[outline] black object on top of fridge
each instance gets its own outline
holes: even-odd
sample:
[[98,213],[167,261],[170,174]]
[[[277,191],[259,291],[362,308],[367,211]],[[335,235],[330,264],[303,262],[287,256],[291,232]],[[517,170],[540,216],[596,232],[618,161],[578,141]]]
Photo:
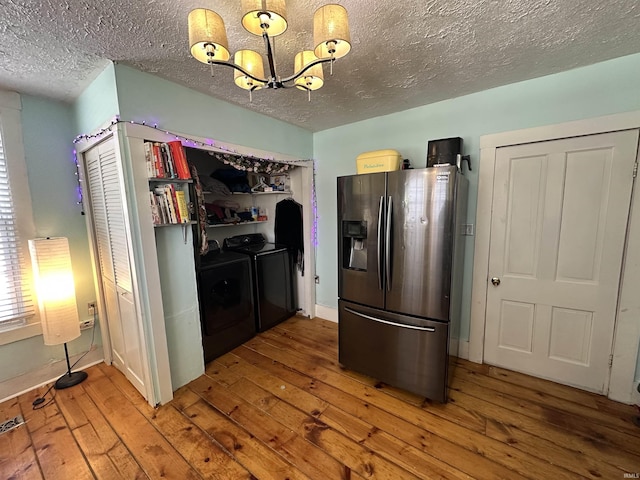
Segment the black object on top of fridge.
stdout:
[[339,362],[346,367],[374,377],[384,382],[441,402],[445,402],[450,355],[457,356],[457,351],[450,351],[450,340],[458,337],[463,256],[462,225],[466,218],[468,181],[453,164],[438,167],[338,177],[339,293]]
[[427,167],[432,167],[441,164],[447,164],[456,165],[457,155],[462,154],[462,146],[463,140],[459,137],[433,140],[428,141],[427,150]]

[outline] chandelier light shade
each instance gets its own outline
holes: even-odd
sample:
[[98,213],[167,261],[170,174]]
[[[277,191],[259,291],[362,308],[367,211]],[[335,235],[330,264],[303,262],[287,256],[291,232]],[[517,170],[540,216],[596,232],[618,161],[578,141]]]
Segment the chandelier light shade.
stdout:
[[242,0],[242,26],[249,32],[260,37],[265,29],[270,38],[280,35],[286,31],[288,25],[286,19],[286,8],[284,0]]
[[199,61],[208,64],[210,59],[214,58],[217,60],[225,61],[229,60],[230,56],[225,26],[221,17],[216,13],[210,10],[199,8],[191,11],[188,16],[189,40],[191,55]]
[[67,343],[80,336],[80,327],[68,241],[64,236],[53,238],[41,238],[29,240],[29,249],[31,257],[33,272],[39,307],[43,338],[45,345],[55,345],[64,344],[65,354],[68,372],[55,382],[55,389],[67,388],[77,384],[87,378],[86,372],[71,372],[67,347]]
[[[264,70],[262,58],[260,54],[252,50],[239,50],[234,55],[234,60],[235,64],[240,66],[255,77],[262,78],[264,77]],[[243,89],[250,90],[260,89],[264,86],[264,82],[257,81],[246,75],[241,71],[236,69],[234,72],[234,78],[236,85]]]
[[[321,64],[317,64],[306,70],[302,76],[298,77],[295,81],[297,88],[304,90],[316,90],[322,87],[324,83],[324,78],[322,66]],[[305,50],[296,54],[294,62],[294,71],[300,71],[307,65],[317,59],[313,51],[309,50]]]
[[212,75],[214,64],[234,68],[234,81],[237,86],[250,92],[263,88],[274,89],[293,87],[310,92],[321,88],[324,84],[322,64],[327,63],[332,67],[335,60],[346,55],[351,49],[348,19],[346,9],[340,5],[330,4],[322,6],[315,12],[313,20],[314,32],[313,36],[314,44],[313,49],[302,50],[295,56],[293,74],[286,77],[279,75],[276,68],[272,38],[282,34],[287,30],[286,9],[285,0],[241,0],[242,15],[241,22],[247,32],[263,37],[269,73],[265,76],[265,69],[262,55],[254,51],[241,49],[236,52],[232,62],[223,19],[215,12],[201,8],[190,11],[188,18],[190,51],[195,59],[210,66]]
[[314,13],[314,42],[315,48],[314,53],[319,58],[340,58],[346,55],[351,50],[350,39],[350,32],[348,22],[347,11],[343,6],[335,4],[329,4],[321,7]]

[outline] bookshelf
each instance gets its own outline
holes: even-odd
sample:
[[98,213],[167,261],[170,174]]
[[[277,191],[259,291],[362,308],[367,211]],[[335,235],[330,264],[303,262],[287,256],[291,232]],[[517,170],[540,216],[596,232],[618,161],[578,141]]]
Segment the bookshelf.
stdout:
[[148,197],[151,210],[151,216],[154,227],[174,225],[191,225],[193,209],[190,203],[188,184],[192,183],[191,176],[184,149],[180,141],[161,142],[145,141],[143,145],[145,154],[145,162],[149,185]]
[[189,180],[154,178],[149,179],[149,201],[151,209],[151,216],[154,227],[190,224],[192,223],[192,209],[190,202],[188,186],[193,181]]

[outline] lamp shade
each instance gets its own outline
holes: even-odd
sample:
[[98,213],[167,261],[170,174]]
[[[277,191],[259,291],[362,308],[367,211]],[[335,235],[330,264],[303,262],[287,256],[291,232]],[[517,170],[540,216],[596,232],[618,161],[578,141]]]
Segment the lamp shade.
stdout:
[[327,58],[332,56],[332,48],[334,58],[340,58],[347,54],[351,49],[350,40],[350,35],[347,12],[343,6],[335,4],[328,4],[319,8],[314,14],[314,42],[315,48],[314,53],[319,58]]
[[68,241],[65,237],[29,239],[29,247],[41,319],[44,341],[45,345],[56,345],[68,342],[80,336],[80,327]]
[[[316,90],[322,87],[324,82],[322,64],[317,64],[305,71],[302,76],[296,79],[295,83],[297,87],[302,90]],[[305,50],[296,54],[294,61],[294,73],[296,73],[303,69],[305,66],[317,59],[313,51]]]
[[223,61],[227,61],[230,57],[226,32],[224,23],[221,17],[216,13],[210,10],[199,8],[191,11],[188,16],[189,43],[191,55],[200,62],[207,63],[209,59],[214,59]]
[[277,36],[285,32],[287,28],[285,0],[242,0],[242,24],[247,31],[256,35],[261,36],[263,32],[262,24],[269,25],[266,29],[268,36],[273,37]]
[[[264,78],[264,70],[262,56],[253,50],[238,50],[234,56],[234,63],[243,68],[254,76],[260,78]],[[234,78],[236,85],[241,88],[249,90],[262,88],[264,83],[252,79],[236,69],[234,72]]]

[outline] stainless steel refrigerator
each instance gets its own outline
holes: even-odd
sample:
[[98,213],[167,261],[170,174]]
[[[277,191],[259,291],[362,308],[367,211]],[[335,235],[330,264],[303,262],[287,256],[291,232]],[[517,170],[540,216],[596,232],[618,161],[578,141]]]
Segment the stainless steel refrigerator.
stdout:
[[339,307],[339,361],[343,366],[439,402],[446,402],[450,356],[457,356],[464,244],[462,230],[466,217],[468,181],[454,165],[410,170],[338,177]]

